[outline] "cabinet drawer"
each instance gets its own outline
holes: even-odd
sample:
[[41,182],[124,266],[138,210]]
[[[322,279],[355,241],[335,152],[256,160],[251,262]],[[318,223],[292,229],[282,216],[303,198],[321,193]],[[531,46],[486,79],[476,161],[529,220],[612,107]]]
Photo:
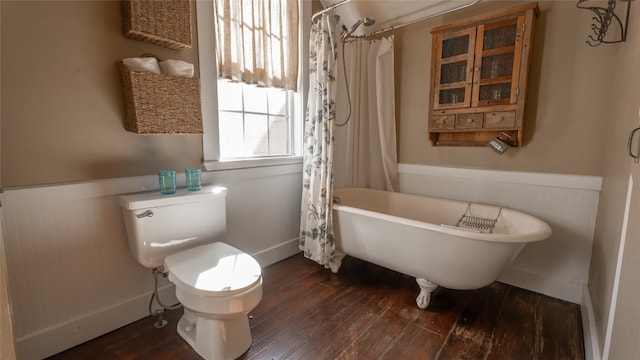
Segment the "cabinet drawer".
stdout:
[[486,113],[485,118],[485,123],[484,127],[489,129],[494,128],[513,128],[515,125],[515,111],[505,111],[503,112],[494,112]]
[[455,120],[455,115],[435,115],[433,116],[432,117],[431,126],[431,130],[437,130],[452,129],[454,128]]
[[475,129],[482,128],[483,124],[483,113],[472,113],[470,114],[461,114],[457,115],[456,124],[456,129]]

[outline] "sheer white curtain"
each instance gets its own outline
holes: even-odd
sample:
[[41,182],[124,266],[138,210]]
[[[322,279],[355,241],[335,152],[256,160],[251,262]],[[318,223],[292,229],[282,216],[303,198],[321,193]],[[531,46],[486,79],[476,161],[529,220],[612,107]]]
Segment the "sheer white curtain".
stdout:
[[[397,150],[396,141],[395,98],[394,73],[394,38],[393,36],[373,41],[360,39],[346,43],[344,47],[344,54],[349,92],[351,96],[351,115],[346,125],[337,127],[334,154],[334,187],[363,187],[394,191],[398,190]],[[338,105],[336,113],[336,124],[344,124],[350,111],[342,65],[341,63],[341,74],[338,78]]]
[[218,73],[218,77],[261,86],[280,88],[288,90],[296,90],[297,84],[298,54],[298,0],[214,0]]

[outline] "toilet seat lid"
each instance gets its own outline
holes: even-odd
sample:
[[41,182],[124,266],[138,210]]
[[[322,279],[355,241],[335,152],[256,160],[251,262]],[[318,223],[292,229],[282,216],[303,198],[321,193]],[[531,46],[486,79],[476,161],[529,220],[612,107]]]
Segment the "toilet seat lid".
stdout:
[[196,247],[169,256],[164,259],[165,270],[169,271],[169,279],[177,285],[186,286],[189,290],[203,293],[209,296],[227,296],[243,290],[259,281],[261,276],[261,268],[258,262],[251,256],[223,242],[217,242]]

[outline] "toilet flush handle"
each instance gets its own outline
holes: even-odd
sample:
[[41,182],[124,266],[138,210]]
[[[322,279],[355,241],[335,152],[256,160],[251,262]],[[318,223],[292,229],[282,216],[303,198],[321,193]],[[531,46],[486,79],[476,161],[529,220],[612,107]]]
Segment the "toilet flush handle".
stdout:
[[154,214],[152,210],[148,210],[143,213],[139,214],[136,215],[137,218],[152,217]]

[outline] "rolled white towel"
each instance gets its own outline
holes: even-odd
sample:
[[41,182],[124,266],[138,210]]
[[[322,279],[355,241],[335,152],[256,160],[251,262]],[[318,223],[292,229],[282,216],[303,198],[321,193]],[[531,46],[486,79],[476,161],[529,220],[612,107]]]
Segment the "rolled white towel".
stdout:
[[152,72],[157,74],[161,73],[159,65],[157,59],[153,57],[142,57],[138,58],[126,58],[122,60],[123,64],[131,70],[137,71]]
[[180,60],[174,60],[171,59],[159,62],[159,66],[161,70],[162,74],[173,76],[184,77],[189,77],[189,78],[194,76],[194,65],[188,62]]

